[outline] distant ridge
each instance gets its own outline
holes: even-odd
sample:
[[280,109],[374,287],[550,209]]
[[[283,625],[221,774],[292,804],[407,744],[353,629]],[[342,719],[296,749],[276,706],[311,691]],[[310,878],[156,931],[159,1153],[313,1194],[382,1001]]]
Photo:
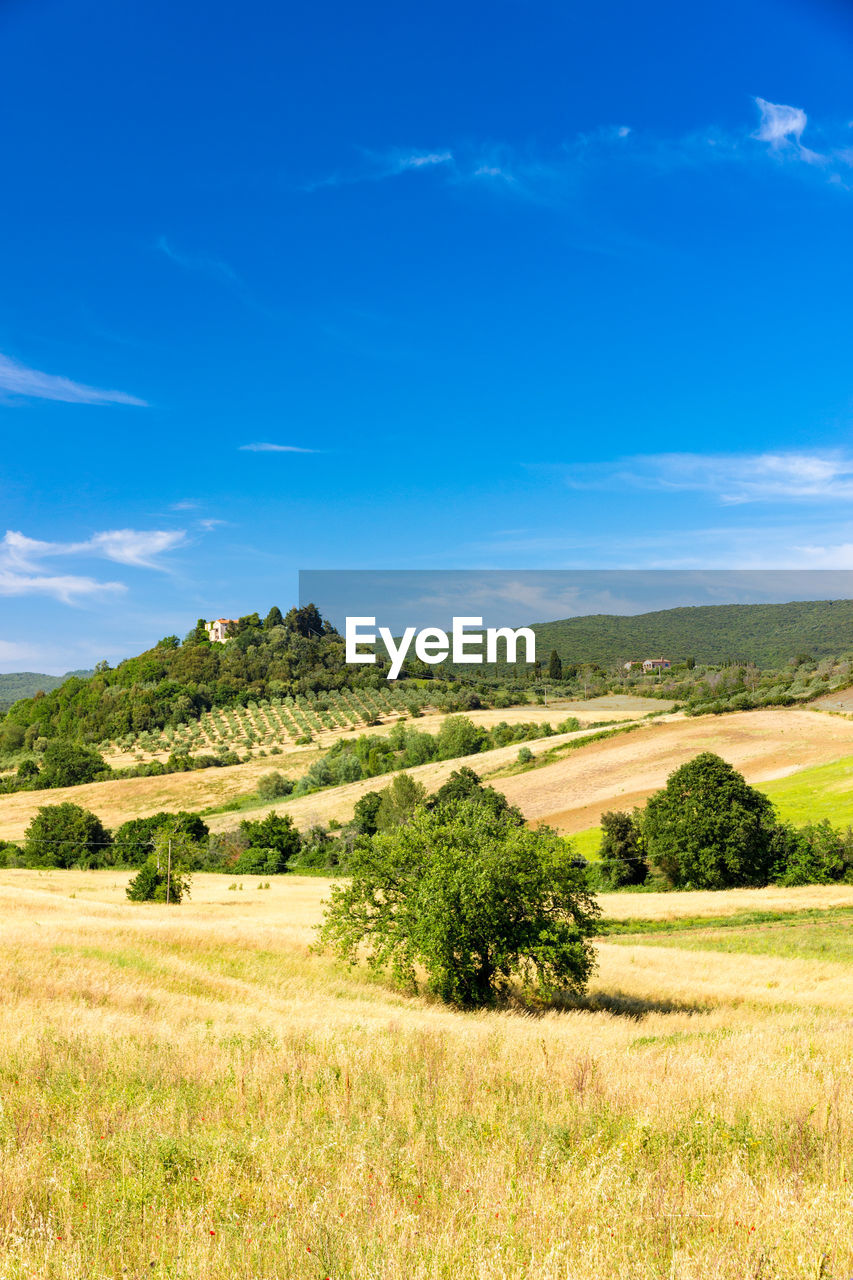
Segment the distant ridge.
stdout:
[[853,653],[853,600],[791,602],[780,604],[738,604],[690,606],[630,616],[598,614],[533,625],[537,638],[537,658],[547,663],[549,653],[555,648],[564,662],[595,662],[604,666],[652,657],[665,657],[676,663],[692,657],[699,663],[752,662],[761,667],[777,667],[805,653],[815,658]]
[[71,677],[86,678],[94,673],[90,670],[67,671],[63,676],[53,676],[41,673],[23,672],[0,674],[0,714],[4,713],[13,703],[23,698],[31,697],[38,692],[48,692],[58,687]]

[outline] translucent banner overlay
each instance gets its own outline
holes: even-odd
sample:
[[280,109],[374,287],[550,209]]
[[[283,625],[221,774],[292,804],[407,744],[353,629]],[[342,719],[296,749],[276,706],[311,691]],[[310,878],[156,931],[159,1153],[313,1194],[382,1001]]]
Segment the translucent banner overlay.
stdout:
[[[453,617],[481,617],[483,627],[519,627],[593,615],[633,616],[663,610],[711,605],[776,604],[800,601],[853,601],[853,570],[788,571],[668,570],[335,570],[300,570],[299,599],[301,608],[311,603],[343,634],[347,617],[371,617],[398,637],[407,627],[451,629]],[[853,650],[853,628],[847,647]]]

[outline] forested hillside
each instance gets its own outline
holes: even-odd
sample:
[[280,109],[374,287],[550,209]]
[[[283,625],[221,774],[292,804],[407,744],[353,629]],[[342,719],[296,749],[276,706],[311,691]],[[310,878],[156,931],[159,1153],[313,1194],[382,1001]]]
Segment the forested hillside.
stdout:
[[748,662],[761,667],[778,667],[803,653],[818,658],[853,651],[853,599],[769,604],[744,604],[686,607],[631,616],[593,615],[535,625],[538,658],[543,659],[555,648],[565,664],[593,662],[606,665],[661,655],[675,662],[693,658],[698,663]]
[[28,672],[18,672],[0,675],[0,715],[18,700],[31,697],[39,691],[46,692],[53,690],[72,677],[86,677],[92,674],[91,671],[77,670],[58,677],[40,673]]
[[209,708],[239,705],[254,699],[373,684],[382,679],[382,667],[347,667],[344,662],[344,641],[311,605],[283,616],[278,608],[272,609],[263,622],[256,613],[238,620],[233,637],[223,644],[209,642],[201,621],[181,644],[177,636],[166,637],[151,649],[112,668],[102,662],[88,679],[70,678],[51,691],[15,702],[2,725],[7,736],[12,725],[24,729],[27,747],[41,738],[59,737],[95,743],[194,719]]

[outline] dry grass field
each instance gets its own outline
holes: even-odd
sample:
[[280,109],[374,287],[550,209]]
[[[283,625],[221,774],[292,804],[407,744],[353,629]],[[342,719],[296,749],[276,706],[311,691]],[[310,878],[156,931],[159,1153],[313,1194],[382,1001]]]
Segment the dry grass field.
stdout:
[[96,812],[110,829],[131,818],[142,817],[164,810],[172,811],[184,809],[194,812],[222,804],[253,790],[262,774],[276,770],[291,778],[301,776],[322,753],[317,747],[293,747],[286,755],[239,765],[210,768],[191,772],[100,782],[36,792],[21,792],[0,796],[0,839],[20,839],[39,806],[70,801]]
[[[197,877],[191,901],[175,909],[125,902],[123,874],[2,871],[0,877],[3,977],[0,1016],[1,1279],[98,1280],[150,1276],[184,1280],[589,1280],[805,1280],[846,1280],[853,1272],[850,1028],[853,1023],[853,969],[835,960],[677,949],[662,938],[602,942],[590,997],[560,1011],[461,1013],[403,994],[308,949],[328,882],[284,876],[262,891],[256,878]],[[606,914],[658,919],[773,909],[787,914],[853,904],[853,890],[820,888],[711,894],[623,895],[602,899]]]

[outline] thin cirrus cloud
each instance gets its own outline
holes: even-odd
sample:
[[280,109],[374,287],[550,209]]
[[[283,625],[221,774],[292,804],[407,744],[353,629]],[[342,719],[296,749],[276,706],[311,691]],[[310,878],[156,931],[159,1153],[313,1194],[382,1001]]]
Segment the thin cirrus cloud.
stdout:
[[147,402],[124,392],[97,388],[73,381],[63,376],[48,374],[26,366],[7,356],[0,353],[0,390],[14,395],[76,404],[97,405],[111,404],[147,407]]
[[58,557],[97,558],[136,568],[166,570],[160,556],[186,542],[185,530],[157,530],[145,531],[125,529],[98,532],[81,542],[51,542],[31,538],[21,532],[9,530],[0,542],[0,596],[46,596],[68,604],[100,596],[126,592],[126,584],[117,581],[99,579],[83,574],[58,574],[47,571],[44,562]]
[[243,451],[257,453],[278,453],[313,454],[321,451],[292,445],[286,445],[269,442],[258,442],[238,446],[239,451]]
[[350,169],[344,169],[302,184],[301,189],[309,193],[320,189],[381,181],[410,172],[426,172],[454,167],[455,158],[451,150],[421,150],[410,148],[392,148],[384,151],[364,150],[362,163]]
[[817,136],[824,140],[820,150],[807,146],[802,139],[811,122],[804,108],[756,96],[753,101],[759,117],[727,131],[712,123],[685,135],[656,135],[627,124],[606,125],[568,137],[555,146],[522,148],[492,143],[469,144],[439,149],[392,148],[384,150],[363,150],[361,163],[302,186],[308,193],[322,188],[391,180],[412,173],[433,174],[448,186],[477,185],[539,202],[565,204],[580,173],[593,173],[597,167],[630,164],[666,172],[706,165],[746,165],[771,161],[778,166],[808,166],[821,171],[824,179],[847,190],[853,158],[847,121],[817,129]]
[[565,478],[570,487],[580,489],[633,489],[663,492],[703,492],[725,505],[759,502],[807,502],[848,501],[853,497],[853,458],[841,452],[771,452],[748,455],[713,455],[678,453],[631,457],[613,463],[581,465],[565,469]]

